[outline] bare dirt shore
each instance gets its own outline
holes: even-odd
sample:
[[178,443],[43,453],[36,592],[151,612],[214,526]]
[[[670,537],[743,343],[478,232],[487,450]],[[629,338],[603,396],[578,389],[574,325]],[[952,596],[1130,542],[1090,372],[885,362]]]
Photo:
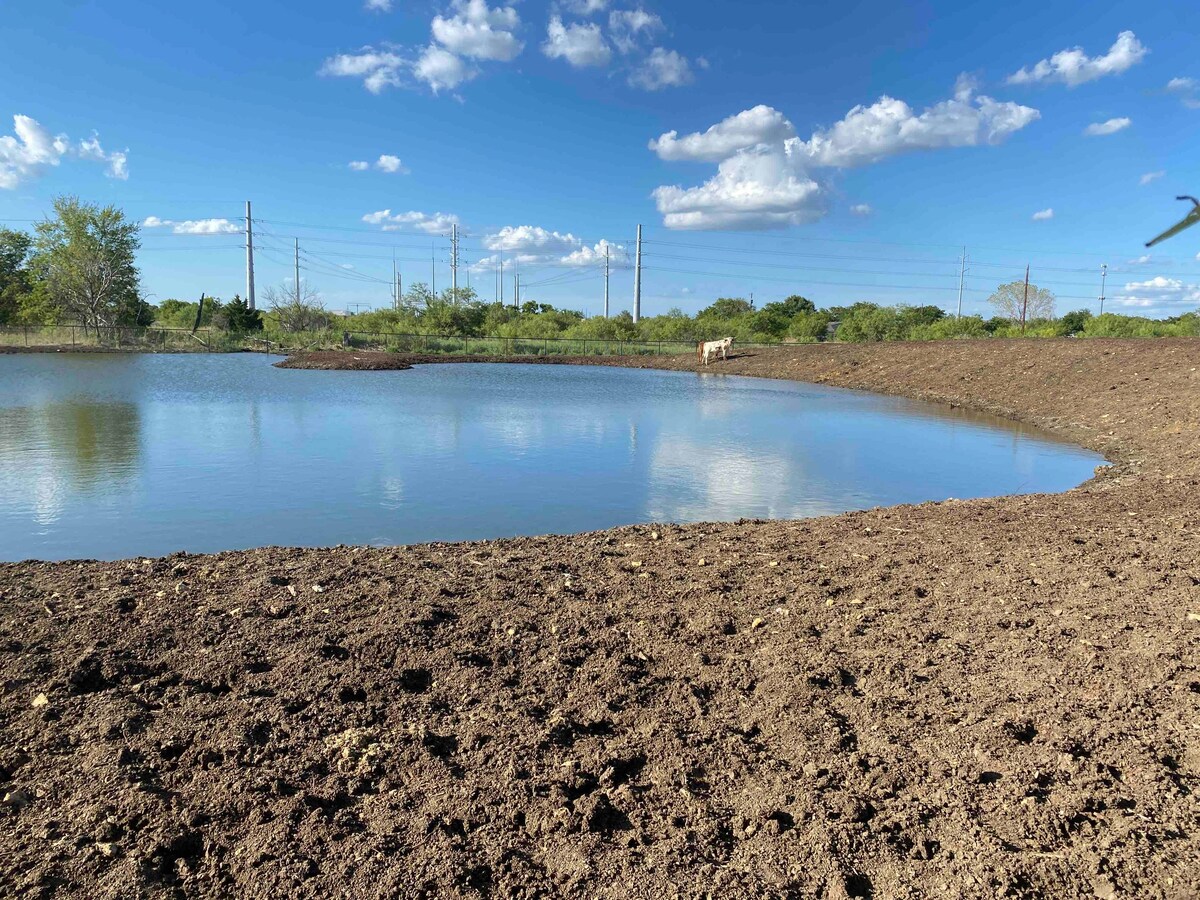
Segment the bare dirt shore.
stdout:
[[[710,371],[812,380],[973,406],[1052,429],[1106,453],[1115,466],[1069,494],[930,504],[797,522],[635,527],[585,535],[395,549],[269,550],[116,563],[0,565],[0,897],[842,897],[1196,898],[1200,882],[1200,341],[1162,340],[798,347],[747,354]],[[695,368],[691,359],[608,360],[603,363]]]

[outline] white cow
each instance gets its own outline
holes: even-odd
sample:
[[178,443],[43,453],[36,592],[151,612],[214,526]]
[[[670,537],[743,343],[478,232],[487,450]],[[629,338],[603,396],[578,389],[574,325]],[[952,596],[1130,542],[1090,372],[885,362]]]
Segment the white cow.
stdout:
[[728,359],[729,352],[733,344],[733,338],[730,337],[715,341],[698,343],[697,362],[707,366],[712,358]]

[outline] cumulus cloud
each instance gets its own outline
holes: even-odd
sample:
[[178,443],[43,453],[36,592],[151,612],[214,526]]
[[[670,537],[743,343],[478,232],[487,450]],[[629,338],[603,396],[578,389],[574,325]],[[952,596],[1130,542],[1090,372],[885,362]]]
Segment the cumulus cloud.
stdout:
[[1038,110],[976,94],[972,82],[960,78],[953,97],[918,113],[902,101],[885,96],[871,106],[856,106],[839,123],[813,134],[807,142],[796,136],[790,122],[772,107],[758,106],[723,121],[705,131],[680,137],[677,132],[667,132],[649,145],[664,160],[719,161],[717,175],[697,187],[661,186],[652,193],[667,227],[688,229],[785,227],[815,220],[827,212],[827,190],[819,175],[821,169],[863,166],[909,151],[997,144],[1041,117]]
[[1142,175],[1139,181],[1141,186],[1146,186],[1164,177],[1166,173],[1164,169],[1152,172],[1146,173]]
[[390,12],[393,7],[393,0],[365,0],[365,8],[370,11],[379,12]]
[[425,48],[413,67],[415,77],[427,84],[435,94],[443,90],[451,90],[478,76],[478,70],[453,53],[435,45],[431,45]]
[[1155,309],[1165,312],[1200,306],[1200,284],[1188,283],[1180,279],[1160,275],[1144,281],[1136,281],[1127,283],[1122,294],[1115,299],[1119,305],[1139,309],[1146,312]]
[[873,208],[868,204],[863,203],[851,206],[850,211],[853,215],[860,216],[870,216],[873,212]]
[[664,30],[665,26],[660,17],[640,9],[612,11],[609,16],[609,34],[620,53],[628,54],[637,50],[643,41]]
[[1033,221],[1047,221],[1054,218],[1054,212],[1053,208],[1048,208],[1034,213],[1031,217]]
[[1144,255],[1128,261],[1128,265],[1133,266],[1140,266],[1149,264],[1152,260],[1151,255]]
[[626,246],[603,239],[593,244],[586,243],[570,232],[564,233],[530,225],[505,227],[484,237],[482,244],[492,255],[478,261],[475,265],[480,269],[491,269],[498,265],[502,254],[506,265],[582,267],[602,266],[608,251],[610,269],[627,268],[630,264],[630,256]]
[[1112,118],[1100,123],[1094,123],[1087,126],[1084,131],[1084,136],[1106,136],[1114,134],[1126,129],[1132,125],[1132,119],[1125,117],[1120,118]]
[[362,80],[365,88],[373,94],[378,94],[390,87],[398,87],[403,83],[402,74],[404,70],[411,68],[411,64],[396,52],[389,50],[378,50],[368,46],[356,53],[339,54],[325,60],[319,73],[326,76],[358,78]]
[[871,106],[857,106],[831,128],[815,133],[809,141],[801,144],[801,150],[817,165],[845,168],[874,163],[907,151],[997,144],[1040,118],[1038,110],[1012,102],[1001,102],[975,92],[974,84],[968,78],[960,78],[953,98],[931,106],[918,115],[905,101],[884,96]]
[[23,182],[41,176],[49,168],[58,167],[65,157],[104,163],[106,176],[119,180],[128,180],[128,151],[105,152],[96,134],[75,144],[65,135],[53,135],[34,118],[15,114],[13,135],[0,135],[0,189],[14,189]]
[[358,172],[364,172],[374,168],[379,171],[391,174],[409,174],[409,169],[403,165],[399,157],[383,153],[373,164],[367,161],[352,161],[347,166],[352,170]]
[[149,216],[142,223],[142,227],[147,229],[168,228],[175,234],[204,235],[227,234],[237,234],[242,233],[242,226],[224,218],[216,218],[200,220],[187,220],[181,221],[165,220],[155,216]]
[[362,216],[362,221],[368,224],[381,226],[383,231],[417,231],[433,235],[449,233],[452,225],[460,224],[458,216],[439,212],[431,214],[415,211],[393,214],[390,208]]
[[593,23],[564,25],[560,16],[554,14],[549,21],[546,40],[542,46],[543,53],[548,57],[554,59],[564,59],[572,66],[578,68],[608,65],[612,57],[612,51],[603,36],[599,26]]
[[652,193],[667,228],[697,230],[724,228],[761,228],[782,227],[816,220],[825,213],[824,193],[820,184],[806,173],[802,160],[797,158],[795,142],[790,141],[779,144],[765,144],[741,150],[721,162],[714,177],[698,187],[661,186]]
[[1029,67],[1025,67],[1007,78],[1008,84],[1030,84],[1046,82],[1060,82],[1073,87],[1104,77],[1123,73],[1143,60],[1149,50],[1140,42],[1132,31],[1122,31],[1106,54],[1090,58],[1081,47],[1061,51]]
[[606,9],[609,4],[609,0],[569,0],[566,5],[568,10],[579,15],[589,16]]
[[670,87],[685,86],[693,81],[693,74],[688,59],[677,52],[660,47],[655,47],[646,58],[630,75],[628,80],[630,85],[650,91],[655,91]]
[[432,21],[431,29],[434,39],[452,53],[472,59],[509,62],[519,55],[524,46],[514,33],[520,25],[520,17],[513,7],[490,8],[484,0],[454,0],[452,7],[454,15],[449,17],[437,16]]
[[650,142],[649,148],[664,161],[689,161],[718,162],[741,150],[767,143],[780,143],[795,136],[794,126],[779,111],[765,105],[759,105],[727,118],[702,133],[695,133],[680,137],[677,131],[671,131]]

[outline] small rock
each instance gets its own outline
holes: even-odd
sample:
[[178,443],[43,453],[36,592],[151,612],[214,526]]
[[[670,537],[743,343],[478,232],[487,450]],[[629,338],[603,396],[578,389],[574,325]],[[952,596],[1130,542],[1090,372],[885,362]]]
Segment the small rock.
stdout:
[[756,617],[752,622],[750,626],[752,630],[757,629],[761,627],[765,624],[764,620],[760,617]]
[[297,593],[295,587],[291,585],[287,585],[287,589],[291,596],[295,597]]
[[102,855],[108,858],[116,858],[121,852],[119,845],[111,842],[100,842],[95,845],[98,852]]
[[324,593],[324,586],[317,584],[312,586],[312,591],[316,593]]
[[44,693],[39,693],[33,700],[31,704],[33,708],[42,708],[48,706],[50,702],[48,696]]
[[17,809],[23,808],[29,804],[32,799],[28,793],[20,789],[14,789],[6,792],[0,800],[3,805]]
[[1196,622],[1200,622],[1200,613],[1192,612],[1188,612],[1187,617],[1188,621]]
[[697,565],[700,566],[705,566],[707,563],[706,558],[702,557],[697,560]]

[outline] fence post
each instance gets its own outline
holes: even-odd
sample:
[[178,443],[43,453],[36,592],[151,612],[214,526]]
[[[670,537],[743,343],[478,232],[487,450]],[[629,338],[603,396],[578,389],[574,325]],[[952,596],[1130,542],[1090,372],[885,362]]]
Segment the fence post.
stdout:
[[29,344],[29,326],[25,324],[24,329],[25,344],[28,348]]
[[73,349],[76,345],[76,327],[73,323],[70,327],[71,329],[72,345]]

